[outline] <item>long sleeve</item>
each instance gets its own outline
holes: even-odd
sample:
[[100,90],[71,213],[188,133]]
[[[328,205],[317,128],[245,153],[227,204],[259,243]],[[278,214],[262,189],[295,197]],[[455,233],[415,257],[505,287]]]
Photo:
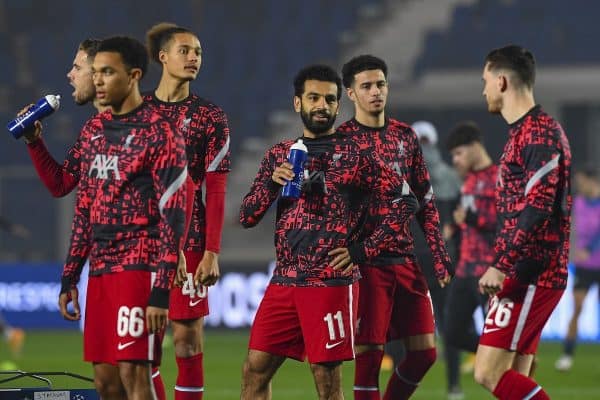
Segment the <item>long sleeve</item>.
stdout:
[[281,186],[272,180],[272,176],[274,169],[284,161],[283,157],[277,152],[274,146],[265,155],[261,163],[259,170],[249,191],[244,197],[240,210],[240,222],[246,229],[257,225],[278,197]]
[[440,215],[435,203],[435,196],[430,182],[430,178],[420,146],[416,146],[417,150],[413,158],[414,171],[411,175],[411,179],[410,186],[419,202],[420,208],[416,215],[416,219],[423,232],[426,241],[432,255],[434,271],[437,279],[442,279],[451,269],[451,260],[441,233],[440,224]]
[[206,176],[206,250],[219,253],[221,243],[222,231],[224,220],[225,200],[227,173],[212,172],[208,172]]
[[170,125],[163,123],[160,128],[165,130],[164,134],[160,136],[164,139],[164,143],[153,143],[156,148],[149,161],[154,191],[157,197],[160,217],[158,226],[160,234],[160,247],[157,274],[148,304],[168,309],[168,295],[176,271],[179,254],[181,239],[184,234],[186,217],[187,173],[187,164],[185,152],[185,144],[181,135],[175,133]]
[[47,149],[41,137],[27,146],[28,152],[32,160],[33,164],[40,179],[54,197],[62,197],[70,193],[76,186],[79,180],[79,176],[73,165],[78,159],[77,155],[79,150],[79,139],[68,152],[68,158],[63,165],[59,164],[51,155]]
[[407,224],[418,208],[416,198],[407,182],[375,155],[368,155],[364,154],[361,158],[362,164],[358,169],[357,176],[358,181],[364,189],[373,191],[369,201],[375,204],[376,208],[383,219],[368,237],[361,242],[351,244],[348,248],[352,262],[356,264],[362,264],[377,257],[389,244],[394,242],[398,234],[402,231],[402,227]]
[[503,225],[498,240],[505,241],[505,246],[500,246],[497,240],[496,246],[496,260],[494,265],[503,272],[511,274],[515,272],[515,265],[522,253],[525,244],[532,242],[535,235],[545,226],[549,223],[548,217],[552,215],[557,194],[559,178],[559,162],[561,155],[557,148],[541,144],[527,144],[522,151],[522,157],[524,161],[523,170],[523,180],[527,182],[524,195],[525,199],[525,205],[518,217],[516,225],[512,230],[510,226]]
[[67,292],[76,285],[79,281],[82,269],[91,252],[92,244],[92,238],[90,220],[90,207],[94,194],[90,192],[84,181],[79,187],[77,191],[70,243],[66,261],[63,268],[61,283],[61,293]]
[[224,219],[225,199],[227,176],[230,170],[230,132],[226,115],[221,109],[216,109],[216,111],[210,115],[211,119],[207,131],[207,148],[205,157],[206,173],[205,181],[206,185],[206,250],[212,251],[218,253],[220,249]]

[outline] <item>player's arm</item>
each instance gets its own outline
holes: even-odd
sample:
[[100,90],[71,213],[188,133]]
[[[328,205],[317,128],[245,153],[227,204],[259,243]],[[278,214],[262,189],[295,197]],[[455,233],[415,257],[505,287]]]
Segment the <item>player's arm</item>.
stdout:
[[249,191],[244,197],[240,210],[240,223],[246,228],[254,227],[259,223],[271,206],[276,200],[280,192],[282,185],[274,180],[274,174],[276,167],[283,163],[284,159],[277,147],[273,147],[266,152],[253,183]]
[[27,149],[37,173],[42,182],[54,197],[62,197],[70,193],[76,186],[79,180],[79,159],[81,151],[81,145],[82,137],[89,128],[89,124],[86,124],[74,145],[68,150],[66,158],[62,165],[57,162],[49,152],[41,136],[42,130],[42,125],[38,120],[34,125],[34,133],[28,133],[24,135],[24,139],[27,144]]
[[524,177],[527,183],[525,189],[525,206],[518,216],[515,227],[503,226],[496,242],[496,258],[493,266],[502,272],[509,275],[517,274],[527,279],[527,276],[534,276],[542,272],[530,270],[518,271],[515,265],[521,257],[524,245],[531,242],[533,238],[543,226],[547,225],[549,217],[553,214],[553,209],[556,203],[556,197],[559,190],[559,167],[562,155],[556,147],[541,143],[529,143],[522,150]]
[[158,319],[148,326],[151,332],[161,329],[165,322],[166,311],[169,301],[169,291],[172,285],[176,271],[185,228],[186,215],[187,177],[187,162],[185,154],[185,145],[182,136],[174,133],[174,128],[169,124],[163,121],[159,125],[153,125],[153,129],[161,129],[161,133],[155,136],[157,142],[149,144],[150,156],[148,160],[148,167],[152,176],[153,188],[158,202],[160,242],[160,248],[157,263],[157,273],[148,306],[165,310],[165,314],[158,315]]
[[[419,203],[420,207],[416,215],[416,219],[423,232],[424,236],[432,255],[434,271],[436,278],[442,286],[448,283],[451,269],[451,262],[442,234],[440,227],[440,215],[435,203],[435,196],[430,181],[430,176],[424,160],[420,146],[415,144],[416,151],[413,157],[413,163],[414,169],[410,175],[411,179],[409,183]],[[416,134],[413,134],[413,140],[417,141]]]
[[376,155],[363,153],[361,165],[357,170],[356,178],[362,187],[373,192],[368,201],[373,202],[382,219],[371,235],[362,242],[351,244],[348,248],[350,259],[353,264],[363,264],[379,255],[381,251],[396,240],[404,225],[409,223],[410,218],[414,215],[418,208],[417,200],[409,185],[403,178],[390,168]]
[[[93,194],[84,182],[77,191],[75,207],[72,225],[72,230],[67,258],[63,268],[61,279],[61,288],[59,298],[59,310],[64,318],[72,321],[79,320],[80,316],[80,311],[78,301],[78,293],[76,285],[79,282],[82,269],[90,253],[92,246],[92,241],[91,226],[89,218],[90,213],[89,211]],[[68,303],[72,301],[74,310],[72,313],[67,310]]]
[[197,269],[195,280],[196,284],[211,285],[215,284],[220,275],[218,260],[220,249],[224,219],[226,184],[228,174],[230,170],[230,137],[227,117],[220,109],[211,119],[208,129],[208,141],[205,155],[206,175],[205,181],[206,187],[205,201],[206,205],[206,245],[203,257]]

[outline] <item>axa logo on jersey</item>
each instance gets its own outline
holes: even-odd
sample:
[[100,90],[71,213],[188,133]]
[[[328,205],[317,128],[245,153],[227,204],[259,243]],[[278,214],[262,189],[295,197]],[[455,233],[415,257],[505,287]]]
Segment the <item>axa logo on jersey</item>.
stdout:
[[94,159],[90,167],[89,174],[87,174],[91,177],[95,177],[99,179],[109,179],[109,171],[112,171],[112,176],[117,180],[121,180],[120,174],[118,168],[118,156],[116,155],[109,156],[104,154],[97,154]]

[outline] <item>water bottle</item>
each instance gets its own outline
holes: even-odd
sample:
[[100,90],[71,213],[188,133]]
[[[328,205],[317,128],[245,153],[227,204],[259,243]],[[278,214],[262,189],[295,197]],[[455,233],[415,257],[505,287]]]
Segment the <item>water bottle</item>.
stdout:
[[60,95],[47,95],[41,99],[24,113],[8,123],[7,128],[16,140],[21,137],[25,131],[33,126],[35,121],[37,121],[51,114],[60,107]]
[[288,158],[288,162],[293,165],[294,178],[285,185],[282,190],[282,197],[292,199],[297,199],[300,197],[304,171],[304,164],[306,160],[308,151],[307,147],[304,144],[302,139],[298,139],[296,143],[291,146]]

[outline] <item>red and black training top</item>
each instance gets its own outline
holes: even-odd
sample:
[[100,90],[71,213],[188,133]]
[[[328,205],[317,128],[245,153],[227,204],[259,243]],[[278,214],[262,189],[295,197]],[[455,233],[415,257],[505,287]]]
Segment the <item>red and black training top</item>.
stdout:
[[[433,257],[435,274],[438,279],[442,279],[451,268],[451,262],[440,231],[440,220],[439,213],[435,205],[435,195],[430,183],[429,173],[426,166],[416,134],[409,125],[391,118],[386,118],[384,126],[380,128],[367,127],[352,119],[338,127],[339,132],[357,138],[371,146],[372,151],[376,152],[387,167],[392,169],[400,176],[408,182],[420,205],[416,218],[423,232]],[[414,241],[410,226],[406,224],[395,238],[370,264],[380,266],[404,264],[407,257],[414,258]],[[373,203],[369,209],[368,217],[363,232],[366,237],[380,224],[382,212],[377,203]]]
[[500,170],[496,193],[499,228],[495,245],[496,257],[493,265],[510,276],[515,276],[525,282],[533,283],[541,287],[560,289],[566,288],[572,201],[570,185],[571,153],[568,140],[560,124],[542,110],[540,106],[536,106],[509,127],[509,137],[500,160]]
[[[144,99],[157,108],[164,117],[176,124],[185,141],[189,174],[195,184],[195,189],[191,214],[191,224],[188,232],[184,250],[200,252],[207,250],[219,253],[221,244],[221,236],[224,218],[226,178],[230,170],[230,133],[226,115],[220,107],[194,94],[190,94],[186,99],[176,102],[163,102],[153,93],[144,94]],[[206,186],[205,204],[203,198],[202,187],[203,182]]]
[[461,188],[461,205],[466,212],[465,222],[457,226],[460,230],[460,252],[455,274],[459,277],[480,277],[494,261],[494,244],[497,225],[497,218],[495,200],[496,183],[498,175],[498,167],[493,164],[481,170],[468,172]]
[[125,115],[115,116],[109,111],[93,116],[84,126],[71,155],[76,162],[79,179],[70,246],[62,277],[62,292],[66,291],[77,283],[83,265],[89,255],[90,263],[90,275],[94,276],[126,270],[144,270],[157,272],[150,304],[168,308],[168,293],[176,270],[181,237],[184,233],[187,167],[184,139],[175,131],[175,127],[145,102],[139,107]]
[[[240,213],[240,222],[246,227],[252,227],[258,223],[273,203],[277,202],[275,237],[277,260],[271,283],[290,286],[329,286],[348,285],[360,277],[356,264],[367,262],[377,257],[407,225],[410,217],[416,210],[416,200],[407,183],[394,171],[382,162],[366,143],[361,143],[348,135],[336,133],[314,139],[303,138],[308,150],[308,156],[305,167],[301,197],[296,201],[279,198],[281,186],[272,180],[273,171],[286,160],[293,140],[287,140],[277,144],[267,151],[248,194],[244,197]],[[352,261],[355,266],[350,276],[334,270],[329,266],[333,258],[328,252],[339,247],[348,247]],[[382,214],[381,224],[368,236],[360,235],[369,201],[376,202]]]

